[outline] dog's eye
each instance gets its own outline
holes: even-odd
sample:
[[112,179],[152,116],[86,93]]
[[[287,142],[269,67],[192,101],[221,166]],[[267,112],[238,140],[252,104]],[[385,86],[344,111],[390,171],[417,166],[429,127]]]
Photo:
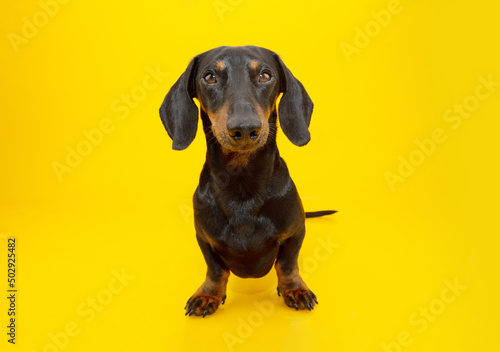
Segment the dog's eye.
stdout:
[[207,83],[212,84],[216,83],[217,81],[216,76],[212,73],[211,72],[207,73],[204,77],[204,79]]
[[270,72],[265,71],[261,73],[259,77],[259,82],[267,82],[271,80],[271,76],[272,77]]

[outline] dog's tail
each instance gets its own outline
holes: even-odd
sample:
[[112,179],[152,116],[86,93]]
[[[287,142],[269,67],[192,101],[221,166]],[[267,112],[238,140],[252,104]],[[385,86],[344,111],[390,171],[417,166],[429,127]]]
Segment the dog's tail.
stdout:
[[305,212],[306,218],[310,218],[319,217],[327,215],[331,215],[337,212],[336,210],[327,210],[323,211],[307,212]]

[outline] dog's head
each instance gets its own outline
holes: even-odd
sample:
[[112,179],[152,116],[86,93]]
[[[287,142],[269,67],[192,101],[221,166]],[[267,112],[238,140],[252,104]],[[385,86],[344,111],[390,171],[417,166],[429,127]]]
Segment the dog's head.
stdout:
[[221,47],[213,49],[197,56],[190,62],[186,70],[172,87],[165,98],[160,108],[160,115],[163,123],[173,142],[173,149],[180,150],[187,148],[195,138],[198,119],[198,109],[192,98],[199,100],[203,115],[208,116],[210,129],[223,149],[232,152],[248,153],[256,150],[267,142],[269,135],[269,119],[276,109],[276,102],[279,94],[283,93],[278,109],[278,114],[281,127],[285,134],[295,145],[302,146],[308,143],[310,139],[308,128],[313,108],[313,103],[302,85],[291,73],[277,54],[266,49],[252,46],[242,47]]

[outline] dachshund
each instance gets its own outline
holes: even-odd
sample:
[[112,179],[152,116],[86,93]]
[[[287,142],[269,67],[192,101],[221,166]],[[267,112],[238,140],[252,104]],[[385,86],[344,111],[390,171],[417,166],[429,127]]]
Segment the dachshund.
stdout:
[[[182,150],[188,147],[195,137],[200,113],[207,144],[206,160],[193,199],[196,237],[207,266],[206,279],[185,305],[186,315],[204,316],[213,314],[226,299],[226,288],[230,272],[242,278],[258,278],[267,274],[274,264],[278,279],[277,294],[283,296],[286,305],[297,310],[312,310],[318,302],[316,296],[308,287],[300,276],[297,260],[305,234],[305,218],[332,214],[336,211],[325,211],[305,213],[300,198],[284,161],[280,156],[276,141],[278,121],[284,133],[293,144],[304,147],[310,140],[309,125],[313,109],[313,102],[301,83],[296,79],[277,54],[265,48],[250,46],[232,47],[222,46],[193,57],[185,71],[170,89],[160,108],[160,117],[172,141],[173,150]],[[200,111],[195,103],[194,98],[199,101]],[[277,99],[282,94],[278,108]]]

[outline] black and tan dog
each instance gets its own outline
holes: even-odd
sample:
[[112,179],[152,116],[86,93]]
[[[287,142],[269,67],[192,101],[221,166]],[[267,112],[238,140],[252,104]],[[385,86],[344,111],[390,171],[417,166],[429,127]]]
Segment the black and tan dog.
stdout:
[[167,94],[160,109],[161,120],[173,142],[173,149],[182,150],[189,146],[195,137],[198,120],[198,109],[193,100],[197,98],[200,104],[203,127],[206,135],[207,149],[206,160],[194,198],[194,209],[196,236],[208,268],[205,281],[188,301],[185,308],[188,315],[203,316],[214,313],[226,297],[226,287],[230,271],[243,278],[255,278],[265,276],[275,263],[278,279],[278,294],[283,295],[286,305],[296,309],[311,309],[318,303],[315,295],[306,285],[299,274],[297,259],[305,234],[305,217],[328,215],[334,211],[304,213],[301,201],[284,161],[280,156],[276,145],[277,117],[276,101],[279,95],[283,93],[278,109],[280,125],[284,133],[294,145],[303,146],[311,140],[308,128],[314,104],[302,85],[292,74],[277,54],[261,47],[247,46],[242,47],[220,47],[196,56]]

